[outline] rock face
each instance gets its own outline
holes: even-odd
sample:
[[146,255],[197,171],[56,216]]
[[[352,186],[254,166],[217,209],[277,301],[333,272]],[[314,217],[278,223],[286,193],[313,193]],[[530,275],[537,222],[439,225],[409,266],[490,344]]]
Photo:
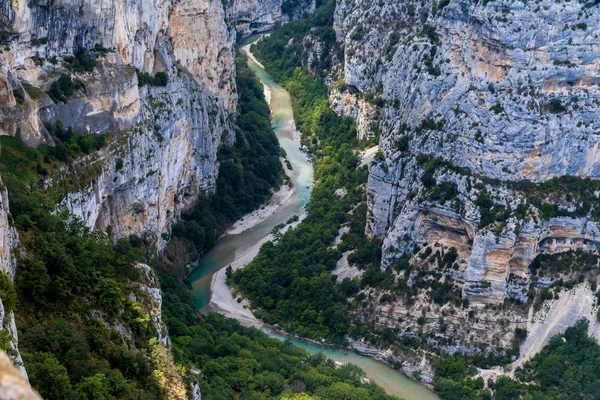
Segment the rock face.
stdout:
[[233,0],[231,6],[231,17],[235,23],[237,32],[242,38],[258,32],[264,32],[272,29],[276,22],[288,22],[303,17],[315,10],[315,0]]
[[[201,191],[212,191],[217,173],[216,151],[221,142],[231,143],[234,138],[230,134],[236,106],[234,52],[235,32],[227,23],[227,12],[221,2],[164,0],[124,2],[117,0],[107,2],[79,1],[46,4],[12,0],[1,9],[3,52],[0,59],[0,134],[16,136],[31,145],[54,141],[43,125],[59,122],[80,134],[109,134],[108,146],[63,171],[66,180],[78,182],[76,190],[69,191],[59,208],[68,210],[94,228],[111,229],[114,237],[147,233],[157,238],[182,210],[190,205]],[[65,102],[54,101],[45,93],[61,74],[69,74],[79,87]],[[162,72],[169,78],[166,86],[139,85],[136,69],[152,76]],[[66,62],[79,52],[96,61],[92,69],[68,67]],[[63,187],[65,180],[57,179],[49,185]]]
[[0,398],[7,400],[41,400],[41,397],[35,392],[31,388],[23,377],[19,372],[12,364],[7,354],[0,350]]
[[[339,2],[336,9],[336,27],[339,39],[346,43],[344,73],[345,83],[363,93],[371,90],[384,101],[381,145],[386,155],[394,154],[394,141],[403,133],[410,134],[428,118],[441,123],[439,131],[420,130],[411,143],[411,150],[441,156],[457,165],[491,178],[540,181],[559,175],[597,176],[599,172],[597,124],[599,96],[597,65],[600,49],[595,37],[600,28],[597,22],[598,8],[581,2],[566,5],[548,1],[536,5],[514,1],[470,2],[451,0],[441,9],[430,2]],[[401,128],[402,123],[408,125],[408,131]]]
[[[223,2],[161,0],[124,2],[117,0],[101,3],[86,0],[66,1],[55,4],[11,0],[0,8],[0,39],[4,48],[0,58],[0,135],[15,136],[31,146],[55,142],[44,126],[58,121],[80,134],[110,134],[109,146],[63,171],[64,179],[56,179],[48,185],[64,187],[64,181],[77,182],[75,190],[69,189],[58,209],[68,210],[94,228],[111,230],[114,238],[134,234],[149,234],[156,238],[166,232],[170,223],[203,192],[212,192],[217,174],[216,152],[220,143],[233,143],[232,124],[236,108],[234,49],[236,27],[242,35],[270,29],[276,21],[287,21],[314,10],[314,1],[284,2],[271,0],[233,1],[225,10]],[[46,93],[61,74],[69,74],[80,87],[65,102],[53,101]],[[136,70],[150,74],[167,73],[167,86],[139,86]],[[79,52],[96,60],[92,70],[68,67],[68,61]]]
[[[344,85],[331,85],[330,103],[336,112],[355,118],[360,136],[368,137],[375,122],[381,135],[379,143],[383,161],[371,164],[367,192],[368,209],[366,235],[383,238],[383,268],[396,268],[398,279],[415,292],[410,301],[387,294],[384,301],[376,301],[371,310],[357,312],[363,321],[370,321],[377,329],[394,328],[403,336],[424,331],[433,345],[451,351],[472,351],[478,349],[505,349],[513,346],[515,328],[525,329],[532,322],[531,303],[517,306],[531,298],[533,289],[550,286],[559,276],[541,278],[530,267],[538,255],[557,254],[579,249],[594,252],[598,250],[598,192],[583,200],[574,184],[551,190],[555,178],[567,175],[596,178],[600,175],[598,126],[600,119],[599,23],[600,6],[582,1],[574,3],[504,1],[470,2],[461,0],[414,2],[340,0],[336,5],[334,29],[345,48],[344,72],[337,75]],[[447,297],[439,305],[431,300],[438,290],[434,280],[446,286],[444,291],[456,294],[454,306]],[[563,274],[565,280],[573,279],[573,275]]]
[[[9,210],[8,195],[0,178],[0,270],[7,274],[11,281],[14,281],[16,269],[16,258],[15,254],[19,241],[17,231],[12,225],[12,218]],[[7,312],[1,298],[0,300],[0,330],[6,330],[10,333],[11,358],[16,367],[27,382],[27,374],[23,365],[23,361],[19,352],[18,345],[18,335],[15,323],[14,312]],[[0,382],[0,394],[2,389],[2,382]]]

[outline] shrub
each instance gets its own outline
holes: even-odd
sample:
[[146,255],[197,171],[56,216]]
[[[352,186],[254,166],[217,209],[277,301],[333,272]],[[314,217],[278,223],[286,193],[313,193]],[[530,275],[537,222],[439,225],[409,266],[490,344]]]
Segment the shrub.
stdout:
[[167,86],[168,82],[168,75],[164,72],[157,72],[154,77],[145,72],[137,70],[138,82],[138,87],[142,87],[146,85],[163,87]]
[[554,114],[557,114],[562,113],[566,111],[566,109],[563,105],[561,100],[559,99],[552,99],[549,104],[549,111]]
[[47,94],[56,102],[66,102],[69,97],[72,96],[77,87],[76,83],[72,79],[71,75],[66,74],[62,74],[57,81],[53,82]]

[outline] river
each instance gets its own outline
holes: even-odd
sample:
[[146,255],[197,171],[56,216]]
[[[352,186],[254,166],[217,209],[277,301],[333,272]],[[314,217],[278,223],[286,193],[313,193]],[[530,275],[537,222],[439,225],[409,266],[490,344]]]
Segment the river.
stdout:
[[[200,259],[198,266],[189,276],[196,299],[197,310],[205,309],[211,298],[211,281],[214,274],[220,269],[230,264],[242,255],[246,254],[254,245],[268,236],[276,225],[287,222],[289,218],[299,214],[310,199],[313,175],[312,166],[306,155],[300,149],[299,135],[295,128],[290,96],[286,90],[274,81],[268,73],[251,57],[248,62],[250,68],[267,88],[270,95],[270,105],[273,121],[273,127],[281,145],[286,152],[294,172],[292,180],[295,188],[292,199],[279,208],[275,212],[253,227],[238,234],[228,234],[222,237],[213,248]],[[335,361],[354,364],[362,368],[370,379],[384,388],[387,393],[401,397],[407,400],[440,400],[437,396],[426,388],[383,363],[372,358],[354,353],[326,347],[292,338],[293,343],[312,353],[320,352]],[[282,335],[266,330],[271,336],[284,339]]]

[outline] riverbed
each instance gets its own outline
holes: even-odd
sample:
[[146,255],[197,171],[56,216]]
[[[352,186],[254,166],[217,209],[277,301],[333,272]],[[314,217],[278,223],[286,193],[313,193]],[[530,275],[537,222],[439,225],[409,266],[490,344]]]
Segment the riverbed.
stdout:
[[[244,217],[244,221],[237,223],[231,231],[220,239],[215,246],[200,259],[198,266],[189,276],[196,298],[197,309],[204,311],[218,311],[229,317],[237,318],[242,324],[262,327],[259,321],[254,318],[250,312],[233,300],[229,293],[219,293],[228,296],[230,302],[224,300],[221,307],[214,307],[215,300],[211,303],[211,281],[216,288],[218,278],[223,279],[223,271],[214,274],[231,264],[241,267],[254,257],[260,244],[266,240],[275,226],[285,223],[295,215],[300,216],[309,200],[313,182],[313,169],[308,157],[301,151],[299,134],[295,126],[290,96],[288,92],[276,82],[252,56],[247,45],[258,38],[254,37],[241,44],[249,56],[248,65],[264,85],[272,116],[272,124],[281,146],[285,150],[293,171],[290,175],[293,186],[292,192],[281,196],[282,202],[272,202],[265,207],[273,207],[265,213],[254,213]],[[399,396],[407,400],[433,400],[439,398],[425,387],[409,379],[399,372],[372,358],[354,353],[326,347],[292,338],[293,343],[312,353],[320,352],[335,361],[354,364],[365,370],[367,377],[384,388],[387,393]],[[284,337],[267,329],[269,335],[283,339]],[[267,216],[260,222],[252,220],[263,214]]]

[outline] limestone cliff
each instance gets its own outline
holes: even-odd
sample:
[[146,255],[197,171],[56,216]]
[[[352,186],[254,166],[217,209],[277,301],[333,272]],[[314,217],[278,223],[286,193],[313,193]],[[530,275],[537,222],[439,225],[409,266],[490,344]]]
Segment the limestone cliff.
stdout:
[[[77,176],[78,165],[72,165],[64,171],[65,179],[78,182],[82,190],[71,190],[59,207],[83,219],[91,227],[104,229],[110,226],[114,236],[149,233],[156,237],[165,232],[169,223],[203,191],[211,191],[217,174],[216,153],[220,142],[232,142],[231,126],[236,104],[234,77],[234,52],[235,32],[227,22],[227,11],[221,2],[164,0],[124,2],[117,0],[100,3],[92,1],[30,2],[11,0],[1,10],[3,52],[0,56],[0,134],[16,136],[31,145],[54,141],[43,125],[59,122],[81,134],[109,134],[109,147],[78,162],[81,169],[94,169],[93,179]],[[77,89],[64,101],[52,100],[46,93],[61,74],[71,75]],[[162,72],[169,78],[166,86],[140,86],[136,69],[152,76]],[[95,59],[94,68],[77,68],[68,64],[76,54]],[[59,179],[47,184],[63,188],[64,182]]]
[[[600,175],[598,123],[600,115],[598,20],[600,9],[594,2],[573,3],[504,1],[467,2],[462,0],[413,2],[340,0],[336,5],[334,30],[345,47],[343,69],[336,77],[342,84],[331,85],[331,105],[337,112],[356,118],[361,136],[380,132],[380,155],[370,168],[366,235],[383,237],[383,268],[396,269],[400,295],[385,291],[375,294],[374,306],[356,313],[379,329],[392,328],[401,336],[427,336],[428,344],[451,351],[498,350],[514,347],[515,329],[531,327],[539,308],[532,299],[557,282],[596,281],[599,272],[578,270],[545,271],[538,266],[552,266],[551,257],[564,261],[579,249],[593,254],[598,251],[599,227],[596,181],[556,180],[567,175],[596,178]],[[560,289],[556,288],[554,298],[544,297],[548,303],[558,302]],[[441,293],[455,295],[435,298]]]
[[12,365],[10,360],[6,353],[0,350],[0,398],[7,400],[41,400],[41,398],[36,392],[32,390],[18,370]]
[[231,17],[235,24],[239,36],[245,37],[258,32],[264,32],[272,29],[275,23],[279,22],[283,23],[303,17],[315,10],[316,0],[234,0],[231,3]]
[[[9,205],[7,192],[0,178],[0,270],[7,274],[11,282],[14,280],[16,269],[16,253],[19,240],[17,231],[12,225],[12,218],[9,209]],[[10,352],[10,356],[16,368],[20,370],[27,382],[27,374],[23,365],[23,361],[19,352],[18,345],[18,335],[15,323],[14,312],[11,310],[6,310],[2,299],[0,299],[0,332],[4,333],[8,333],[10,349],[4,349]]]

